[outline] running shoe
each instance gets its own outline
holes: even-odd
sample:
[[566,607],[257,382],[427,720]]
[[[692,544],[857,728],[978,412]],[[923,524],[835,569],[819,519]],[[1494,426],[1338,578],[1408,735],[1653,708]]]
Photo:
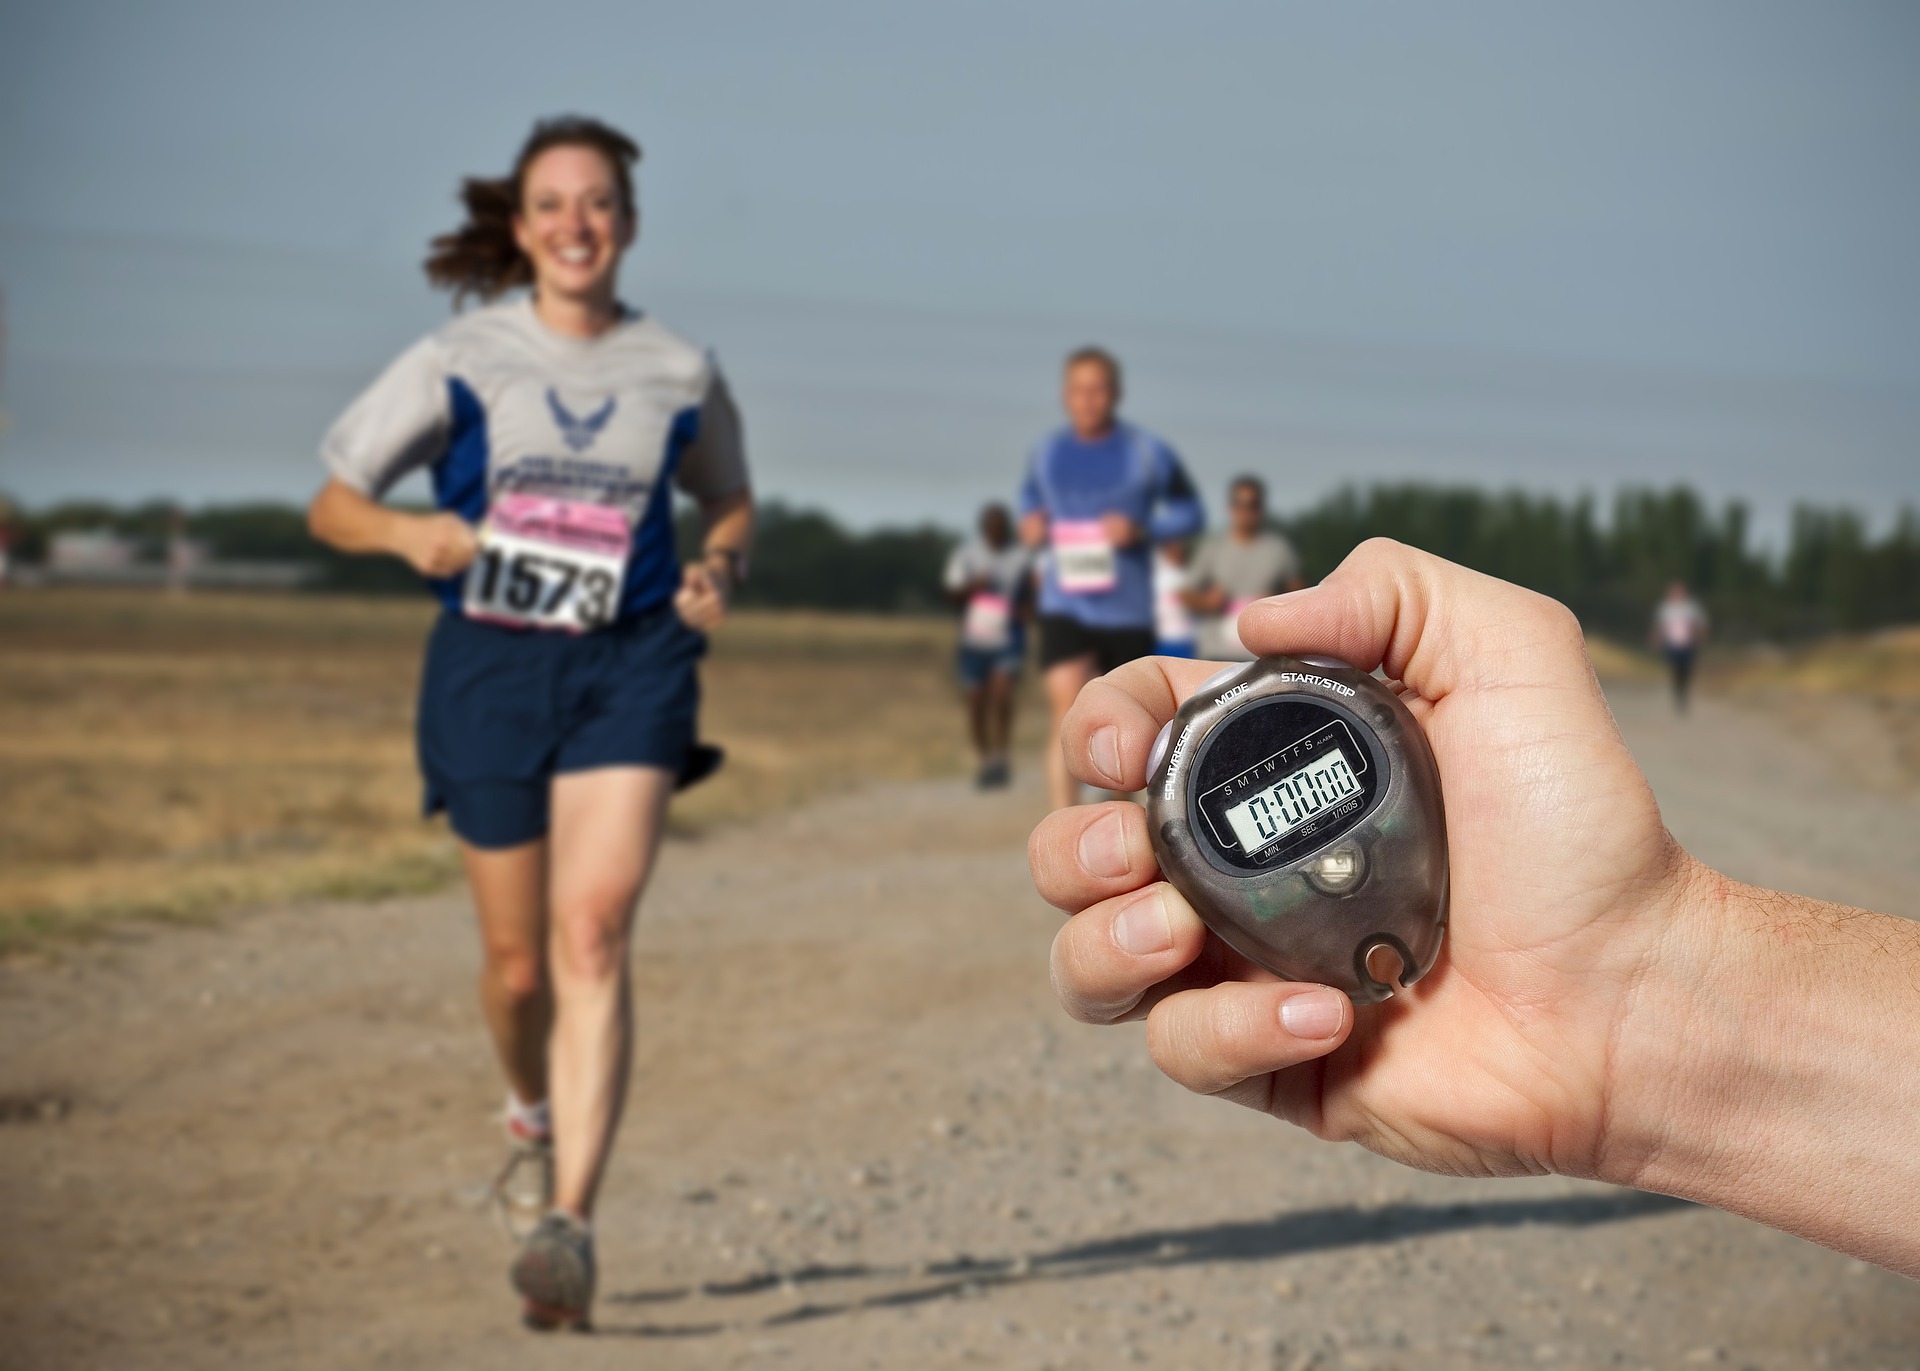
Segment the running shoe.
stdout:
[[554,1161],[551,1134],[528,1132],[512,1117],[507,1120],[508,1153],[490,1188],[490,1202],[496,1220],[510,1239],[517,1243],[525,1240],[552,1206],[554,1190]]
[[523,1299],[523,1323],[534,1331],[572,1330],[587,1331],[590,1327],[589,1312],[594,1291],[596,1272],[592,1236],[584,1221],[556,1209],[542,1218],[524,1242],[510,1272],[512,1284]]

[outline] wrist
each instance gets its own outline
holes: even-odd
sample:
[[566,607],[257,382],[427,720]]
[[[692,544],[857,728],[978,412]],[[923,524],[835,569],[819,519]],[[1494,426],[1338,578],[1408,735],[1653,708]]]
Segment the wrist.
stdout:
[[714,547],[703,550],[702,562],[720,593],[725,595],[744,581],[746,566],[744,553],[737,549],[722,547]]
[[[1737,966],[1745,951],[1729,934],[1727,912],[1731,881],[1681,852],[1678,866],[1662,896],[1642,913],[1657,930],[1620,995],[1618,1013],[1610,1036],[1601,1130],[1594,1153],[1594,1176],[1610,1183],[1672,1193],[1682,1175],[1696,1175],[1708,1167],[1717,1139],[1740,1129],[1728,1106],[1740,1089],[1726,1076],[1740,1065],[1728,1059],[1728,1046],[1741,1040],[1737,1019],[1759,969]],[[1732,997],[1724,989],[1729,983],[1748,987]]]
[[376,533],[379,543],[385,551],[409,562],[416,562],[425,544],[431,515],[415,514],[381,508],[380,513],[381,522]]
[[1920,928],[1905,920],[1743,885],[1688,859],[1691,869],[1641,983],[1633,988],[1610,1061],[1607,1115],[1595,1171],[1600,1179],[1708,1203],[1914,1275],[1920,1273],[1920,1135],[1906,1085],[1920,1017]]

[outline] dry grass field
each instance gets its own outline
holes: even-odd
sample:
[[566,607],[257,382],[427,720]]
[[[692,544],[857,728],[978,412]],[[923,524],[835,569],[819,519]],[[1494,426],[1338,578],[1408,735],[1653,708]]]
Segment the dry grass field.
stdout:
[[[261,902],[312,896],[370,896],[435,886],[455,875],[456,857],[442,821],[422,822],[411,732],[420,650],[433,607],[416,600],[56,590],[0,596],[0,941],[0,952],[16,952],[130,917],[186,921]],[[870,779],[954,774],[966,765],[965,737],[950,674],[949,629],[943,621],[746,613],[722,630],[705,669],[705,732],[730,750],[727,770],[677,803],[672,824],[681,833]],[[1027,709],[1028,746],[1037,738],[1034,710]]]
[[1875,777],[1882,788],[1899,789],[1920,781],[1920,626],[1905,626],[1865,635],[1836,638],[1788,649],[1765,648],[1734,652],[1708,666],[1707,686],[1793,722],[1805,732],[1818,737],[1830,724],[1820,702],[1838,695],[1858,701],[1871,713],[1871,727],[1878,738]]

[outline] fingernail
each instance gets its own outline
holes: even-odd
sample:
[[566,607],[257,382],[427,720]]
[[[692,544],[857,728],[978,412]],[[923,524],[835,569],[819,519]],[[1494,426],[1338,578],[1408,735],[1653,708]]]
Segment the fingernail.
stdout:
[[1280,1017],[1283,1028],[1294,1037],[1312,1041],[1324,1040],[1333,1036],[1341,1027],[1345,1014],[1344,995],[1331,988],[1321,987],[1291,996],[1280,1006]]
[[1078,845],[1078,854],[1083,867],[1090,874],[1101,877],[1118,877],[1126,874],[1130,865],[1127,852],[1124,827],[1119,813],[1110,810],[1084,831]]
[[1114,926],[1115,940],[1124,951],[1135,956],[1148,956],[1167,951],[1173,946],[1173,937],[1169,918],[1160,895],[1156,893],[1136,901],[1118,914]]
[[1110,725],[1094,731],[1089,743],[1090,759],[1103,778],[1117,785],[1120,777],[1120,767],[1117,726]]

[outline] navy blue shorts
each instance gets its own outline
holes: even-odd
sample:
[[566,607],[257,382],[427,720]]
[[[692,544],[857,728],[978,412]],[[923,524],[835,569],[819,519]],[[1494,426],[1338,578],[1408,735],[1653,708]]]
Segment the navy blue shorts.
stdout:
[[447,810],[454,833],[479,848],[505,848],[538,839],[548,830],[550,779],[557,774],[621,765],[653,765],[679,772],[694,741],[699,698],[697,663],[707,647],[705,636],[687,627],[668,604],[583,635],[515,629],[443,613],[429,636],[417,724],[418,756],[425,784],[424,811]]
[[960,644],[956,652],[956,671],[961,685],[968,689],[980,688],[992,674],[998,673],[1017,678],[1025,662],[1024,638],[1016,634],[1007,646],[1002,648],[983,648]]

